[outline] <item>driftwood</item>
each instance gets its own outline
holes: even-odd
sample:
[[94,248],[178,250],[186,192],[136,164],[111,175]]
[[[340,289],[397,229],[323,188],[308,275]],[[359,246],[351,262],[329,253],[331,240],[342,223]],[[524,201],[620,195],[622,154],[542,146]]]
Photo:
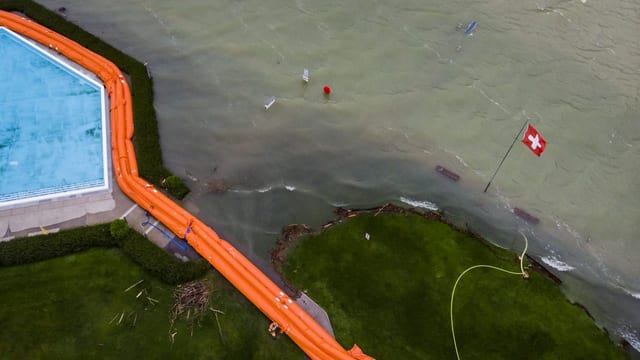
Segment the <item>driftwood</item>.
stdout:
[[271,262],[278,273],[281,273],[282,268],[281,268],[286,256],[286,253],[292,242],[302,236],[313,233],[312,228],[304,224],[291,224],[286,226],[282,229],[281,236],[277,239],[275,248],[271,254]]
[[[417,215],[427,219],[443,222],[452,228],[467,235],[478,240],[496,254],[495,248],[488,242],[478,234],[473,231],[466,223],[464,227],[457,226],[445,219],[443,211],[434,211],[421,209],[413,207],[408,208],[388,203],[384,205],[370,208],[356,209],[349,209],[341,207],[335,208],[333,212],[338,217],[324,224],[318,232],[312,230],[309,226],[302,224],[296,224],[285,226],[282,231],[281,235],[276,242],[276,245],[271,254],[271,262],[288,290],[293,294],[292,298],[296,298],[300,296],[300,290],[288,281],[282,272],[282,266],[285,261],[286,255],[289,249],[296,239],[302,236],[315,233],[318,233],[346,220],[353,217],[364,214],[376,216],[383,214]],[[550,272],[534,259],[527,255],[527,258],[530,263],[529,267],[540,272],[548,277],[556,283],[561,283],[560,279]]]
[[[210,308],[211,288],[210,282],[205,280],[191,282],[177,286],[174,295],[174,304],[172,307],[170,315],[170,334],[173,334],[172,341],[176,332],[172,332],[176,320],[183,319],[190,321],[191,335],[193,335],[193,330],[196,324],[199,324],[200,319],[205,315]],[[155,299],[149,299],[155,301]]]
[[137,282],[133,284],[123,291],[126,292],[127,292],[133,288],[140,284],[145,280],[143,279],[142,279]]
[[271,254],[271,262],[274,267],[275,271],[279,274],[281,279],[283,279],[284,285],[293,293],[293,297],[296,298],[300,295],[299,291],[282,275],[282,265],[284,262],[288,251],[293,241],[302,236],[313,233],[312,228],[304,224],[291,224],[286,226],[282,229],[281,236],[277,239],[275,247]]
[[210,307],[209,310],[210,310],[214,313],[216,321],[218,328],[220,338],[223,343],[224,343],[224,339],[221,327],[219,320],[218,314],[220,314],[224,315],[224,312],[221,311]]

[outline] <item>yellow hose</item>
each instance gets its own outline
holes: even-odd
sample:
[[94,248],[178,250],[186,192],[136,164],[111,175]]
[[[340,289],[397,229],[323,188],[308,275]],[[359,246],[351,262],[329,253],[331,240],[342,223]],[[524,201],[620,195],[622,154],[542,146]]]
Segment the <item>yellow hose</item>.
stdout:
[[461,359],[460,356],[455,335],[453,315],[453,307],[455,291],[458,284],[460,280],[465,274],[474,269],[479,268],[487,268],[496,270],[510,274],[517,275],[522,275],[524,279],[528,278],[528,274],[524,270],[524,256],[527,250],[528,246],[528,240],[525,234],[521,230],[520,232],[525,240],[525,247],[522,253],[519,257],[520,263],[520,272],[511,271],[498,267],[490,265],[481,264],[472,266],[463,271],[458,277],[455,282],[452,290],[450,304],[450,313],[451,331],[455,350],[457,358],[459,360]]

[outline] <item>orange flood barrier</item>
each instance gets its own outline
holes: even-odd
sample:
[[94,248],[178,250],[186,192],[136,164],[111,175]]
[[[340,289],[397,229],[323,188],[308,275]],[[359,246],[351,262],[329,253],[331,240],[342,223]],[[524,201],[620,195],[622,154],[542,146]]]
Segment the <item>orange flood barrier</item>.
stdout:
[[213,230],[156,189],[146,181],[139,177],[133,144],[131,140],[133,135],[133,118],[130,89],[122,73],[113,63],[73,41],[26,18],[0,10],[0,25],[34,40],[58,52],[96,74],[103,81],[109,97],[112,150],[112,158],[116,179],[123,192],[177,235],[186,239],[191,246],[208,261],[242,293],[270,319],[275,322],[311,359],[373,359],[363,353],[357,345],[347,351],[308,314],[291,299],[265,275],[232,246],[216,234]]

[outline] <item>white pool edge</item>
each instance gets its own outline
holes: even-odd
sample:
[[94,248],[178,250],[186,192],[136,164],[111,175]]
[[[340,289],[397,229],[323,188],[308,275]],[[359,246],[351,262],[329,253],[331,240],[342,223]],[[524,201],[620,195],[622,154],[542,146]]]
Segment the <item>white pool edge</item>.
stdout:
[[66,70],[82,78],[94,86],[100,91],[101,103],[101,119],[103,178],[102,185],[69,191],[53,192],[39,196],[27,197],[19,199],[0,202],[0,210],[8,210],[14,208],[40,204],[55,201],[76,198],[88,194],[92,194],[112,191],[111,172],[111,159],[109,150],[110,136],[110,124],[108,116],[108,101],[104,84],[98,79],[96,75],[60,54],[54,49],[49,49],[44,46],[5,27],[0,26],[0,28],[32,48],[50,60],[60,65]]

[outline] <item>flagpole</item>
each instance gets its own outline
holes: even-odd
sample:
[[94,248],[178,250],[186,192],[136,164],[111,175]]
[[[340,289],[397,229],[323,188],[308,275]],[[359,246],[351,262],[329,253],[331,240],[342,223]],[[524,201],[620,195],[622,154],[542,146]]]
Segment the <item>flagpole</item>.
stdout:
[[483,193],[486,193],[488,189],[498,172],[506,158],[509,154],[520,135],[525,127],[529,121],[529,118],[526,118],[524,123],[519,131],[516,135],[510,147],[509,147],[507,151],[500,162],[496,170],[488,183],[484,189]]

